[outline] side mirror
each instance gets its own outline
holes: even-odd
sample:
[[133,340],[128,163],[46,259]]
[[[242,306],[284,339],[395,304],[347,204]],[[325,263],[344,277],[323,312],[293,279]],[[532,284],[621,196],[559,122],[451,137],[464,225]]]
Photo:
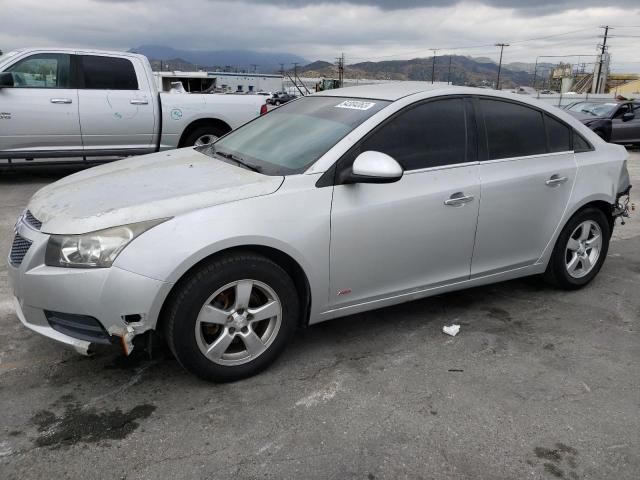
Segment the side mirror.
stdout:
[[392,183],[401,179],[403,175],[403,169],[399,163],[389,155],[380,152],[372,151],[367,151],[362,153],[354,160],[352,168],[350,172],[346,172],[346,178],[343,178],[341,183]]
[[14,81],[13,74],[9,72],[0,72],[0,88],[10,88],[14,87]]
[[623,115],[622,119],[624,122],[632,120],[635,118],[635,114],[632,112],[628,112]]

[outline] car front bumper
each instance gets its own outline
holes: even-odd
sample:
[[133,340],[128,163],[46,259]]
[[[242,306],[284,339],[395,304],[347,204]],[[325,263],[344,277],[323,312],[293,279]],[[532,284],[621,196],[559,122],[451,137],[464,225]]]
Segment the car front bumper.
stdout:
[[155,328],[162,304],[173,285],[116,267],[83,269],[51,267],[44,264],[46,246],[49,236],[32,228],[20,219],[16,225],[16,234],[31,243],[19,264],[8,261],[8,275],[15,299],[16,314],[22,323],[31,330],[73,348],[80,353],[89,354],[94,342],[82,335],[74,335],[73,330],[53,328],[56,324],[49,321],[51,313],[95,319],[113,343],[121,343],[126,354],[130,353],[133,347],[132,341],[135,336]]

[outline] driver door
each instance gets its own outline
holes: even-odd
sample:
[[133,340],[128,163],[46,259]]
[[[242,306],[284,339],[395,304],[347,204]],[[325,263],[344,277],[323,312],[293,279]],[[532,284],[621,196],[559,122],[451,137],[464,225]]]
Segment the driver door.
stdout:
[[[611,142],[620,143],[634,143],[640,141],[640,105],[636,105],[634,110],[634,104],[628,103],[620,106],[612,118],[612,135]],[[624,118],[625,114],[629,114],[633,115],[633,118],[627,119]]]
[[71,55],[56,53],[38,53],[19,60],[4,70],[13,76],[14,86],[0,89],[0,157],[20,157],[23,153],[32,156],[46,156],[51,153],[63,151],[68,152],[78,151],[79,156],[82,150],[81,134],[78,110],[78,90],[71,87]]
[[403,177],[395,183],[381,184],[360,183],[335,186],[331,214],[330,273],[330,305],[335,308],[380,300],[391,296],[407,294],[444,284],[469,279],[479,204],[479,167],[476,161],[475,128],[467,128],[471,123],[471,110],[463,98],[430,101],[409,107],[385,122],[371,133],[342,160],[339,170],[349,167],[359,152],[370,151],[383,152],[396,159],[405,170]]

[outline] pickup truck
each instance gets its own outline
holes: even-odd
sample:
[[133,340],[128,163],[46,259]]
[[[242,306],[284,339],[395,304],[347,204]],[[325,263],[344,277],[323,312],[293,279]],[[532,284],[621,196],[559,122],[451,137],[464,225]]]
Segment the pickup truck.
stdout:
[[103,161],[110,157],[122,157],[208,143],[267,111],[264,97],[251,95],[189,94],[159,93],[149,61],[142,54],[57,48],[53,49],[21,49],[0,56],[0,165],[26,163],[35,159],[64,159],[82,158],[86,161]]

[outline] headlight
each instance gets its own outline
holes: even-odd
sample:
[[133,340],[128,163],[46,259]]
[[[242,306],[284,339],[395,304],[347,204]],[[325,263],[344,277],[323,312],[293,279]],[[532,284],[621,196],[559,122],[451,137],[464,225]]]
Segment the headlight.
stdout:
[[168,219],[159,219],[115,227],[79,235],[52,235],[49,239],[46,250],[45,259],[45,264],[49,266],[84,268],[103,268],[110,267],[121,251],[135,238],[151,228],[167,220]]

